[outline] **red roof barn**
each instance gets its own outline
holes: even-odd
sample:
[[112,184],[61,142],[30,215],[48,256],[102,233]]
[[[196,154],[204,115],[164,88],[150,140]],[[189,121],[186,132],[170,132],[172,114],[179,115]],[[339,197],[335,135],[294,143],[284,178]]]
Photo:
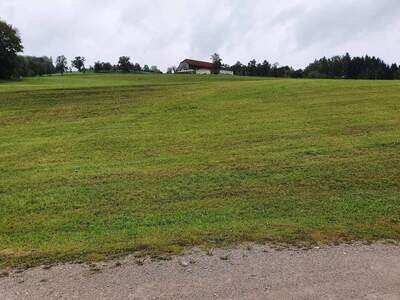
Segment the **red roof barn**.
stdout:
[[212,63],[208,62],[201,61],[189,59],[184,59],[179,65],[176,71],[176,72],[181,73],[186,73],[207,74],[211,74],[214,69],[214,65]]

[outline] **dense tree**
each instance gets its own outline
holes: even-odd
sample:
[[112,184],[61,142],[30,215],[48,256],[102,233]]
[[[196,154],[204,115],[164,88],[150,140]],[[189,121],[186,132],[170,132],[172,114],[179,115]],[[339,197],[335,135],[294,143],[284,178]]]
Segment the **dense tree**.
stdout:
[[400,66],[399,66],[396,64],[392,64],[390,68],[389,75],[390,73],[390,79],[400,79]]
[[212,63],[214,66],[215,73],[218,74],[221,69],[222,65],[222,59],[218,53],[215,53],[211,55],[211,59]]
[[18,65],[18,58],[17,56],[19,52],[22,52],[23,48],[20,37],[18,33],[17,29],[6,23],[0,20],[0,79],[9,79],[15,75],[16,69]]
[[316,78],[337,78],[360,79],[395,79],[399,67],[395,64],[389,66],[382,60],[373,56],[371,57],[367,55],[363,57],[352,57],[347,53],[343,56],[335,56],[331,58],[323,58],[315,61],[305,68],[304,72],[307,77]]
[[265,59],[263,63],[258,63],[253,58],[246,66],[239,62],[231,66],[231,70],[237,75],[248,76],[259,76],[282,77],[301,78],[305,77],[312,78],[321,78],[366,79],[400,79],[400,67],[396,64],[388,65],[382,60],[372,56],[356,57],[352,58],[347,52],[344,56],[335,56],[331,58],[324,57],[315,61],[307,66],[304,71],[301,69],[295,70],[288,66],[279,66],[278,62],[271,66]]
[[252,76],[257,76],[257,62],[254,58],[253,60],[249,61],[247,67],[247,74],[245,75]]
[[25,77],[30,76],[38,76],[55,73],[55,68],[53,64],[52,58],[46,57],[21,56],[18,56],[18,62],[16,71],[16,75]]
[[146,65],[142,68],[140,64],[138,63],[133,64],[130,60],[130,57],[126,56],[121,56],[123,57],[120,57],[117,65],[113,66],[109,63],[103,62],[98,62],[100,61],[95,62],[93,70],[97,73],[104,72],[119,72],[117,71],[129,73],[130,72],[154,72],[161,73],[157,66],[152,66],[151,68],[147,65]]
[[98,62],[95,62],[93,70],[97,73],[104,72],[111,72],[113,68],[112,64],[108,62],[102,62],[96,61]]
[[245,68],[243,64],[239,61],[238,61],[233,65],[231,66],[231,70],[233,71],[235,75],[239,75],[242,76],[246,75]]
[[146,63],[143,68],[143,71],[146,72],[150,72],[150,69],[148,65]]
[[68,63],[67,58],[63,55],[61,55],[57,57],[56,62],[56,67],[55,67],[57,72],[63,74],[67,71],[68,71]]
[[139,63],[135,63],[133,67],[133,71],[136,72],[141,72],[142,70],[142,69]]
[[80,72],[85,72],[85,61],[86,61],[85,57],[77,56],[71,63],[73,67],[79,71]]
[[259,67],[260,69],[258,73],[260,73],[257,75],[262,76],[268,76],[270,72],[271,68],[271,67],[270,63],[266,60],[265,59],[260,67]]
[[119,58],[118,65],[118,69],[123,72],[129,72],[133,70],[133,66],[131,62],[130,61],[130,57],[126,56],[123,56]]
[[93,69],[95,73],[99,73],[102,72],[102,63],[98,61],[97,60],[94,64]]
[[112,64],[108,62],[104,62],[106,63],[103,63],[103,70],[106,72],[111,72],[113,68]]
[[292,70],[289,77],[296,78],[303,78],[304,74],[303,76],[303,70],[301,69],[297,69],[299,70]]
[[230,67],[234,74],[244,76],[259,76],[268,77],[266,76],[275,77],[291,77],[298,78],[302,77],[302,70],[294,70],[288,66],[280,67],[278,63],[271,65],[266,59],[262,63],[258,63],[255,59],[249,61],[247,65],[243,65],[240,61]]

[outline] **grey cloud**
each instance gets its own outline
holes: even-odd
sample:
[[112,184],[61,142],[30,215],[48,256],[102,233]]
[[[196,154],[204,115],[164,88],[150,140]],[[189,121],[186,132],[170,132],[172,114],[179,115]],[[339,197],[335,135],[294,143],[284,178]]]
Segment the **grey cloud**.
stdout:
[[399,62],[398,50],[400,46],[400,2],[395,0],[288,0],[279,2],[272,0],[219,0],[155,0],[151,1],[141,0],[65,0],[61,1],[47,0],[36,1],[24,0],[1,0],[0,5],[0,17],[13,24],[20,29],[24,42],[26,54],[56,56],[63,53],[70,58],[79,55],[86,56],[89,63],[99,60],[107,60],[115,63],[120,55],[129,55],[136,62],[159,65],[163,70],[187,57],[207,60],[212,52],[219,52],[227,63],[234,63],[237,59],[246,62],[253,58],[258,60],[267,59],[272,62],[277,61],[297,67],[303,67],[315,58],[326,55],[341,54],[347,51],[358,55],[367,53],[380,56],[389,62]]
[[388,26],[391,26],[395,20],[399,18],[400,14],[400,2],[397,0],[366,0],[360,1],[338,0],[334,1],[324,1],[323,4],[319,1],[314,5],[310,6],[308,10],[302,13],[293,26],[297,41],[297,48],[311,47],[322,42],[328,46],[339,44],[353,39],[366,38],[374,32],[384,32]]

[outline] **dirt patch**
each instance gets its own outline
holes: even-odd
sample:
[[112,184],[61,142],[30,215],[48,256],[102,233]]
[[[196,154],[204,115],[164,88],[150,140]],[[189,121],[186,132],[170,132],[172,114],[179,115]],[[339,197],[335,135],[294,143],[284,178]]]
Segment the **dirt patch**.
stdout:
[[51,269],[40,267],[21,272],[12,271],[0,278],[0,299],[7,299],[195,299],[400,299],[400,245],[379,243],[370,245],[363,244],[316,247],[309,250],[293,249],[275,249],[269,246],[253,245],[246,245],[236,249],[225,250],[217,249],[206,252],[196,249],[182,256],[173,257],[169,260],[152,258],[136,258],[132,256],[104,263],[55,265]]

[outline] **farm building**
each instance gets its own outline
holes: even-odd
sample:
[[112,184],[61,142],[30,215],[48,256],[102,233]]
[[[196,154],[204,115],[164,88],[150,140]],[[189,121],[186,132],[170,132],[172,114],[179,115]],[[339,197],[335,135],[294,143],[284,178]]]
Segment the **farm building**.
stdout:
[[[212,63],[208,62],[201,61],[189,59],[184,59],[179,65],[176,71],[178,73],[199,74],[212,74],[214,70],[214,66]],[[229,70],[220,70],[220,74],[229,75],[233,75],[233,72]]]

